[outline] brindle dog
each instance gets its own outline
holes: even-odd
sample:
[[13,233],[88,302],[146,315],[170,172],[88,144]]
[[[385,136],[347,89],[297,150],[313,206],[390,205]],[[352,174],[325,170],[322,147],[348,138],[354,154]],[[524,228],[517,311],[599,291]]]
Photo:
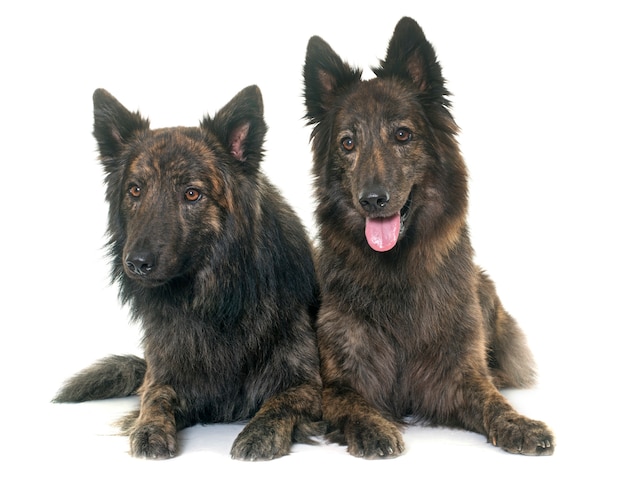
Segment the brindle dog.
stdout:
[[317,324],[322,367],[324,417],[330,425],[329,439],[345,445],[354,456],[389,457],[403,453],[402,425],[409,419],[435,424],[462,427],[485,435],[490,442],[509,452],[532,455],[550,455],[554,452],[555,437],[545,424],[517,413],[497,389],[504,386],[525,387],[534,381],[533,361],[523,334],[512,317],[505,311],[489,278],[474,264],[467,224],[467,171],[456,141],[457,127],[449,111],[448,93],[435,52],[415,20],[403,18],[397,25],[384,60],[374,69],[375,79],[361,80],[361,71],[345,64],[326,42],[316,36],[310,39],[304,69],[307,118],[313,127],[312,136],[319,245],[317,265],[322,301]]
[[148,120],[128,110],[103,89],[94,93],[94,131],[106,175],[112,278],[119,284],[121,300],[130,304],[132,315],[142,323],[145,360],[134,356],[111,356],[71,378],[55,398],[60,403],[140,394],[140,410],[123,420],[123,428],[130,436],[131,453],[138,457],[169,458],[178,452],[177,431],[193,424],[250,420],[232,446],[232,457],[247,460],[270,459],[288,454],[293,441],[309,441],[309,436],[318,433],[321,416],[321,385],[317,344],[312,322],[317,303],[317,286],[309,241],[300,221],[259,169],[266,127],[260,90],[252,85],[235,96],[214,118],[204,117],[199,127],[150,130]]

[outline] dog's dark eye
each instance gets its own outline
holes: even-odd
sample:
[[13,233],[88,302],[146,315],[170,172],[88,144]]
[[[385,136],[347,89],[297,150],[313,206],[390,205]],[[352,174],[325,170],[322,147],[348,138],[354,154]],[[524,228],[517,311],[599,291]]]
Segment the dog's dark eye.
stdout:
[[185,199],[190,202],[194,202],[198,200],[201,196],[201,195],[200,191],[194,188],[190,188],[185,191]]
[[354,141],[351,137],[346,137],[341,140],[341,144],[344,150],[348,151],[352,151],[353,150],[355,146]]
[[142,192],[141,187],[140,187],[136,185],[131,185],[129,188],[128,192],[132,198],[138,198],[140,197]]
[[395,138],[398,142],[403,143],[405,143],[411,140],[412,136],[412,134],[409,129],[405,128],[400,128],[395,131]]

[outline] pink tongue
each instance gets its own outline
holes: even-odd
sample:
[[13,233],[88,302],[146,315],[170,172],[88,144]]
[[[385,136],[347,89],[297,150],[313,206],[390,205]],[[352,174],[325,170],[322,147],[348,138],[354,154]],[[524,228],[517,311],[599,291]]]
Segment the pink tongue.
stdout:
[[376,251],[381,252],[387,251],[394,247],[397,242],[400,230],[400,215],[399,213],[391,217],[385,218],[366,219],[365,235],[370,247]]

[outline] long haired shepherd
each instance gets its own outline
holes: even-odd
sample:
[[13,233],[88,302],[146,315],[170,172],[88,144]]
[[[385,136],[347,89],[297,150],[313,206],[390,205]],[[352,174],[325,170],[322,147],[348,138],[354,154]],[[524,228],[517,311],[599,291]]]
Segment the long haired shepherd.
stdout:
[[134,356],[109,356],[71,378],[54,398],[58,402],[72,402],[140,394],[140,409],[123,420],[123,428],[129,435],[132,455],[149,458],[168,458],[177,454],[177,430],[199,423],[229,422],[251,419],[232,445],[232,457],[247,460],[271,459],[287,454],[293,441],[309,441],[309,435],[316,434],[321,416],[321,385],[318,354],[312,320],[317,300],[317,288],[309,242],[300,221],[259,169],[266,128],[260,91],[253,85],[240,92],[212,118],[205,117],[198,128],[171,128],[150,130],[148,120],[122,106],[112,95],[100,89],[94,93],[94,131],[106,175],[112,278],[119,283],[121,300],[130,304],[132,315],[142,323],[145,360]]
[[404,445],[400,431],[407,418],[439,425],[459,426],[485,435],[490,442],[509,452],[532,455],[552,455],[556,441],[544,423],[526,418],[514,410],[497,389],[504,386],[525,387],[534,382],[533,360],[523,335],[513,318],[503,308],[490,279],[475,265],[467,227],[467,172],[455,138],[457,127],[449,111],[448,93],[435,52],[415,20],[403,17],[395,28],[385,59],[374,70],[376,77],[362,82],[361,71],[345,64],[324,40],[314,36],[309,42],[304,69],[307,120],[313,125],[312,138],[319,232],[318,275],[322,300],[317,324],[322,368],[324,417],[330,426],[329,439],[346,445],[352,455],[369,457],[390,457],[403,453]]

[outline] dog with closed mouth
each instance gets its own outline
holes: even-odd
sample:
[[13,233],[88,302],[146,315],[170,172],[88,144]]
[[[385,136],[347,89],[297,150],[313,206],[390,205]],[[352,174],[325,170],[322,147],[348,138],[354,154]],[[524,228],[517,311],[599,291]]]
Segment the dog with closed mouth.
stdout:
[[148,458],[168,458],[178,454],[177,430],[196,424],[250,420],[232,445],[231,457],[244,460],[266,460],[288,454],[293,441],[310,442],[310,436],[319,434],[321,415],[321,385],[318,350],[312,321],[317,307],[317,286],[310,243],[301,222],[260,169],[266,130],[261,93],[255,85],[244,89],[212,117],[206,116],[197,127],[150,129],[148,120],[122,106],[114,97],[101,88],[94,93],[94,132],[105,173],[106,197],[109,203],[109,247],[113,280],[119,284],[121,300],[130,305],[132,316],[142,324],[144,357],[110,355],[69,379],[54,399],[58,402],[75,402],[139,394],[140,409],[122,420],[122,429],[129,435],[131,455]]

